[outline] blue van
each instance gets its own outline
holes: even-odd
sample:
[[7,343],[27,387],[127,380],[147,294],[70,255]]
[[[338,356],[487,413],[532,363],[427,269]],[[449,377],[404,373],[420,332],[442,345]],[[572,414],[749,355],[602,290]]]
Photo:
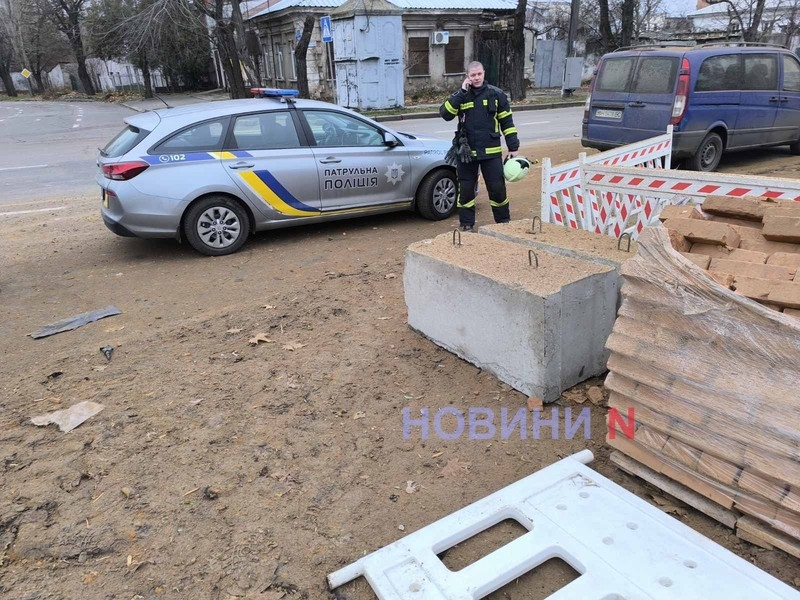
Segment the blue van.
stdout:
[[669,124],[673,124],[673,159],[684,167],[701,171],[714,171],[724,151],[789,144],[792,154],[800,154],[800,59],[789,50],[778,46],[737,42],[686,47],[668,46],[650,46],[624,49],[604,55],[598,63],[583,118],[582,146],[605,150],[663,134]]

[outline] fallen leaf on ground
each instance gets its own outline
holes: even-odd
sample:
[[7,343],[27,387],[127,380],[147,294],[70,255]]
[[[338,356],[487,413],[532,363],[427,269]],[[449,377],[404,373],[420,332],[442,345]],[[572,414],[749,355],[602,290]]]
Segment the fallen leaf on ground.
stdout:
[[304,347],[304,344],[297,342],[293,343],[291,343],[283,345],[283,349],[290,351],[294,351],[303,347]]
[[542,399],[537,397],[532,396],[528,398],[527,405],[529,411],[537,410],[538,409],[542,409],[543,405]]
[[595,405],[601,405],[604,400],[604,396],[603,392],[601,388],[597,386],[592,386],[587,389],[586,395],[591,402]]
[[226,333],[230,334],[234,334],[239,333],[243,330],[239,328],[231,328],[226,331]]
[[417,483],[413,481],[409,480],[408,479],[405,491],[410,494],[417,492],[419,488]]
[[444,466],[440,472],[440,476],[447,477],[451,477],[468,473],[471,466],[471,462],[460,462],[457,457],[448,461],[447,465]]
[[265,305],[261,308],[268,310],[277,308],[275,306],[267,304],[268,305]]
[[262,342],[267,343],[274,343],[274,340],[268,338],[266,334],[260,333],[255,336],[249,340],[249,344],[255,346]]
[[436,458],[442,455],[444,453],[441,451],[437,452],[435,452],[432,456],[432,458]]
[[392,273],[390,273],[385,276],[385,279],[394,279],[397,277],[396,274]]
[[361,419],[366,417],[367,416],[365,412],[363,411],[358,411],[353,415],[352,419]]

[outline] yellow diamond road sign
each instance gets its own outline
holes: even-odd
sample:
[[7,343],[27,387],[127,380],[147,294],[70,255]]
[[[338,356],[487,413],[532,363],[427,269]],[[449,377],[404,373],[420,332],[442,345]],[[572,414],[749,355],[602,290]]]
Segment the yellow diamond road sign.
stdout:
[[28,78],[33,74],[26,68],[21,71],[22,76],[26,78]]

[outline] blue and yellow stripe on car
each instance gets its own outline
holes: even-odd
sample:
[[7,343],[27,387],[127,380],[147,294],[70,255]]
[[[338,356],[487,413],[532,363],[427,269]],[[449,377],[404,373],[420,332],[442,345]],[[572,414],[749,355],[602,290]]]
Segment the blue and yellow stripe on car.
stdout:
[[296,198],[267,170],[240,172],[239,175],[257,195],[267,204],[284,215],[303,217],[320,215],[321,211],[317,208],[305,204]]
[[162,165],[225,159],[246,158],[252,157],[251,153],[244,151],[202,152],[182,152],[177,151],[168,153],[162,153],[154,155],[146,155],[139,158],[151,165]]

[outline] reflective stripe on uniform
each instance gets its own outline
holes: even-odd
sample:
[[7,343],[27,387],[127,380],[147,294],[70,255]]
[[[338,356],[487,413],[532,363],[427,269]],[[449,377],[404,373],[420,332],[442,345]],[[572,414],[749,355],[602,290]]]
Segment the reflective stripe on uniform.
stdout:
[[475,201],[474,199],[464,204],[461,203],[460,198],[457,202],[457,208],[473,208],[475,205]]
[[500,119],[506,118],[512,114],[513,113],[509,110],[510,111],[505,111],[498,114],[497,117]]
[[502,132],[504,136],[507,136],[511,134],[515,134],[518,133],[517,128],[515,127],[511,127],[509,128],[502,131]]
[[496,147],[487,148],[486,147],[485,152],[487,155],[492,154],[498,154],[502,153],[502,146],[498,146]]
[[474,102],[465,102],[467,103],[462,103],[460,107],[463,110],[470,109],[474,108]]
[[509,200],[507,197],[503,202],[499,203],[490,200],[490,205],[495,208],[503,207],[504,206],[508,204],[509,204]]
[[444,104],[445,109],[451,114],[456,115],[459,111],[453,107],[449,100],[446,100]]

